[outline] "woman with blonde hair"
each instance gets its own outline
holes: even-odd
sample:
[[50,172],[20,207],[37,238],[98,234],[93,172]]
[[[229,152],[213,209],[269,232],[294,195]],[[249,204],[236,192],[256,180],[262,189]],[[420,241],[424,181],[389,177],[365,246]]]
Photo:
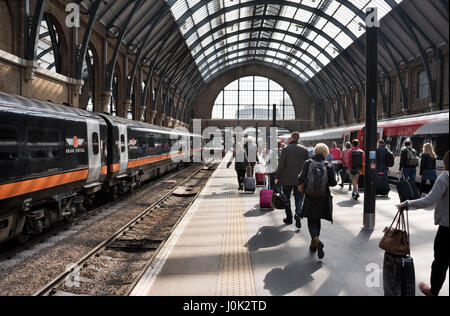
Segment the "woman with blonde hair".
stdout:
[[297,180],[299,187],[299,191],[304,193],[304,199],[302,211],[299,217],[308,219],[308,227],[311,238],[310,250],[318,255],[319,259],[324,258],[324,245],[319,238],[321,230],[321,220],[333,221],[332,215],[333,207],[331,193],[329,187],[333,187],[337,185],[336,177],[334,168],[332,164],[325,159],[329,154],[329,150],[327,145],[320,143],[315,146],[313,158],[305,162],[303,169]]
[[[433,187],[437,178],[436,167],[436,160],[437,156],[434,151],[434,149],[431,143],[425,143],[423,146],[423,152],[421,158],[420,168],[421,182],[421,193],[428,193]],[[430,187],[427,186],[427,181],[430,181]]]

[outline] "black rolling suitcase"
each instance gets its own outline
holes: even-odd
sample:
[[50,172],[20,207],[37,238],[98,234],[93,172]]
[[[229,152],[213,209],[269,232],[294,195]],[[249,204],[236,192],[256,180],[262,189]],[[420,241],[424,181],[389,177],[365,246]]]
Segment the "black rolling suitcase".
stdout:
[[384,236],[380,242],[380,248],[385,251],[383,266],[383,287],[385,296],[415,296],[415,273],[414,262],[410,254],[410,240],[408,215],[407,211],[399,211],[395,217],[390,227],[386,227]]
[[376,180],[376,194],[379,195],[387,196],[389,194],[390,190],[389,181],[388,176],[386,172],[378,172]]
[[414,262],[412,258],[407,256],[398,256],[385,252],[383,268],[383,280],[384,296],[415,296],[415,273]]
[[407,200],[415,200],[420,198],[420,194],[416,184],[415,181],[408,179],[410,180],[404,179],[403,178],[398,180],[397,187],[397,191],[399,195],[400,201],[403,202]]

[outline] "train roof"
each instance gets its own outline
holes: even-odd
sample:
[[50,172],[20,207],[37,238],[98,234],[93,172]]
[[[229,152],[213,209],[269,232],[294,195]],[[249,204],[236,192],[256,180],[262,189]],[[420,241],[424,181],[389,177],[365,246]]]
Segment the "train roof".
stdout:
[[125,118],[120,117],[112,116],[108,114],[98,114],[100,115],[114,124],[115,123],[125,124],[129,126],[132,126],[137,129],[144,129],[148,131],[149,130],[155,132],[169,134],[184,135],[197,136],[201,136],[180,130],[173,129],[165,127],[162,127],[143,122],[132,120]]
[[113,116],[89,111],[68,106],[43,101],[5,93],[0,91],[0,107],[4,106],[9,107],[15,110],[19,110],[37,113],[44,113],[50,115],[62,116],[61,115],[73,118],[85,117],[97,119],[107,119],[112,122],[120,123],[130,125],[148,130],[152,130],[156,132],[171,134],[184,135],[201,136],[181,131],[177,131],[175,134],[173,129],[157,126],[146,123]]
[[[416,131],[415,134],[432,134],[448,132],[449,111],[447,109],[446,111],[442,111],[425,114],[419,114],[396,118],[380,120],[378,124],[378,128],[386,128],[399,125],[404,126],[422,124],[424,125]],[[327,129],[304,132],[300,134],[302,139],[305,141],[311,140],[330,139],[337,139],[342,138],[343,134],[347,131],[359,130],[364,128],[365,124],[360,124],[356,125],[353,125]],[[287,137],[284,134],[282,138]]]
[[82,109],[74,108],[69,106],[61,105],[49,102],[24,97],[0,92],[0,106],[7,106],[17,110],[18,109],[30,112],[44,113],[58,115],[64,114],[65,116],[76,117],[88,117],[96,119],[102,119],[97,113],[87,111]]

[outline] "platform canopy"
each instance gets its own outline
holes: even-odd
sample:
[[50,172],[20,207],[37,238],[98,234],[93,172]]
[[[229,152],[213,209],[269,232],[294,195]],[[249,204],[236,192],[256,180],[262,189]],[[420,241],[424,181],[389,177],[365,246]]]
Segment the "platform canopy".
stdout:
[[368,0],[352,1],[341,0],[331,1],[307,0],[277,1],[269,0],[166,0],[176,21],[180,26],[180,30],[205,80],[231,65],[257,60],[275,64],[294,72],[305,83],[365,32],[364,16],[366,7],[378,7],[380,19],[401,1]]
[[[386,73],[392,70],[399,73],[400,65],[420,56],[425,61],[427,49],[435,50],[448,41],[448,28],[441,27],[448,24],[448,1],[442,0],[219,0],[82,0],[82,4],[89,10],[99,3],[97,18],[106,28],[110,38],[115,38],[128,47],[130,53],[138,56],[138,60],[161,76],[166,83],[193,97],[203,86],[230,68],[251,63],[260,63],[276,67],[290,74],[301,83],[315,100],[328,100],[356,86],[363,86],[364,79],[365,33],[365,14],[368,7],[378,7],[378,16],[381,21],[379,41],[379,71]],[[431,70],[427,70],[427,74],[431,79]]]

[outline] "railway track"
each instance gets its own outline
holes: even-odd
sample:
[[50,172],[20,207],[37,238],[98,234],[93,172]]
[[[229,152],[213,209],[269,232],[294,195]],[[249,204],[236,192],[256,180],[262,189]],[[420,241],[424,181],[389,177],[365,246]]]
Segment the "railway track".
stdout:
[[128,295],[144,270],[145,270],[183,216],[185,212],[193,202],[216,167],[218,163],[210,162],[197,170],[149,206],[137,216],[124,225],[108,238],[99,244],[64,272],[59,275],[33,295],[37,296],[86,295]]
[[[110,208],[130,197],[129,194],[122,196],[115,200],[106,202],[107,204],[101,203],[101,205],[76,216],[74,218],[70,224],[62,223],[56,224],[41,235],[33,237],[21,245],[13,245],[11,244],[0,248],[0,261],[9,260],[22,251],[27,250],[41,243],[48,238],[55,236],[69,227],[75,225],[77,225],[85,220]],[[139,188],[135,190],[133,194],[146,189],[149,186],[167,181],[165,177],[169,176],[169,179],[175,177],[187,169],[184,168],[174,173],[170,173],[158,179],[142,184]]]

